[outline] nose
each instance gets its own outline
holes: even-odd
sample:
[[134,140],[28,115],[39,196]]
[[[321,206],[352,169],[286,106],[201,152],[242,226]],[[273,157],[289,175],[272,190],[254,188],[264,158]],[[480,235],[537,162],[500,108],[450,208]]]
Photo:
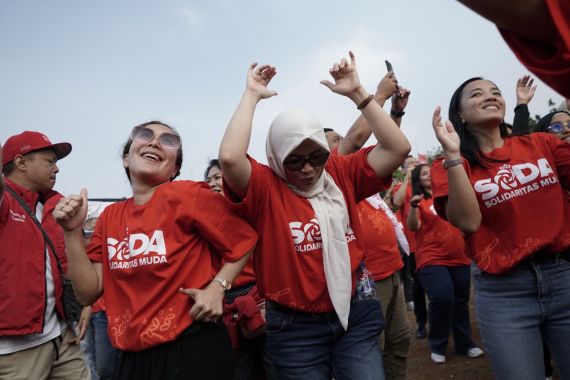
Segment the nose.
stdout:
[[309,173],[314,169],[309,162],[305,162],[302,168],[301,167],[301,172],[305,173]]
[[57,164],[54,164],[54,173],[56,173],[56,175],[59,171],[59,166],[58,168]]

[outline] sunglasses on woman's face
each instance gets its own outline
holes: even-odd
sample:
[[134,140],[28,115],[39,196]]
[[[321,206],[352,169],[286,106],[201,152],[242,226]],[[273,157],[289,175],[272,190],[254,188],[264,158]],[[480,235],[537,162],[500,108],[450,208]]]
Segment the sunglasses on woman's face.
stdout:
[[567,122],[556,122],[551,124],[547,127],[547,131],[549,131],[556,134],[561,133],[564,129],[565,127],[570,129],[570,121],[565,121]]
[[288,169],[294,171],[299,171],[304,167],[306,163],[309,163],[313,168],[323,166],[326,162],[329,156],[329,152],[317,152],[308,157],[296,156],[290,156],[284,160],[283,165]]
[[[131,135],[131,139],[136,142],[144,144],[148,143],[154,139],[156,135],[152,129],[145,127],[137,126],[132,130]],[[159,135],[158,138],[160,144],[162,148],[169,150],[175,150],[179,149],[181,145],[181,141],[179,136],[173,133],[166,132]]]

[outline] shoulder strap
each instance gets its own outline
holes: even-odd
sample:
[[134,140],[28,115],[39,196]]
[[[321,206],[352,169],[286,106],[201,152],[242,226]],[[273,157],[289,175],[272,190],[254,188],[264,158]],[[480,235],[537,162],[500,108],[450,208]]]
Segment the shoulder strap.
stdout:
[[42,226],[40,221],[36,218],[35,212],[32,211],[29,206],[21,196],[13,189],[7,184],[6,189],[19,203],[26,212],[32,219],[41,232],[46,242],[49,246],[56,260],[57,264],[59,270],[61,275],[63,276],[63,272],[60,260],[57,254],[55,247],[52,242],[47,233]]

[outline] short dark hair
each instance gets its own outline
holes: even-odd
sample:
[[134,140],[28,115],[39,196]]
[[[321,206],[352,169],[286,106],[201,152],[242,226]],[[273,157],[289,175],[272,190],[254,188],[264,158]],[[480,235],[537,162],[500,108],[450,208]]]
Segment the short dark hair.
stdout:
[[[181,144],[177,152],[176,165],[178,166],[178,170],[170,180],[171,181],[180,175],[180,170],[182,166],[183,159],[182,144]],[[138,125],[132,128],[141,127],[145,127],[151,125],[161,125],[168,128],[177,135],[179,135],[175,128],[167,124],[160,121],[150,121]],[[124,159],[127,156],[133,141],[130,134],[128,139],[123,146],[122,153],[121,157]],[[131,180],[129,168],[124,168],[129,181],[131,184]]]
[[335,132],[334,129],[328,128],[323,128],[323,129],[325,133],[330,132]]
[[216,167],[221,170],[221,166],[218,159],[211,159],[209,162],[207,167],[204,173],[204,180],[206,180],[208,176],[209,171],[214,167]]
[[[15,160],[12,160],[6,164],[2,169],[2,173],[6,176],[10,175],[14,172],[15,168]],[[36,151],[32,151],[27,153],[22,156],[28,159],[33,160],[34,158],[35,153],[39,151],[39,150]]]
[[[473,77],[462,83],[454,92],[450,101],[448,117],[460,139],[460,151],[463,157],[468,161],[471,166],[477,166],[485,168],[490,167],[487,163],[488,161],[499,162],[484,155],[480,148],[479,144],[472,132],[469,129],[466,124],[463,123],[459,115],[460,109],[460,104],[464,88],[470,83],[477,80],[486,80],[481,77]],[[500,125],[500,129],[501,137],[505,138],[509,135],[504,120]]]

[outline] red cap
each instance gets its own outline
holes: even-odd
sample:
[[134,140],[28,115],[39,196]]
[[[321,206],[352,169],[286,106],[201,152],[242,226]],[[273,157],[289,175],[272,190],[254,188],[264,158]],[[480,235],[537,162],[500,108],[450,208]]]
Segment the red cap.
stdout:
[[64,158],[71,152],[72,148],[71,144],[66,142],[54,144],[52,144],[48,137],[41,133],[33,131],[26,131],[20,134],[12,136],[6,140],[5,144],[2,147],[2,164],[4,166],[13,160],[18,155],[22,155],[34,151],[46,149],[53,149],[58,160]]

